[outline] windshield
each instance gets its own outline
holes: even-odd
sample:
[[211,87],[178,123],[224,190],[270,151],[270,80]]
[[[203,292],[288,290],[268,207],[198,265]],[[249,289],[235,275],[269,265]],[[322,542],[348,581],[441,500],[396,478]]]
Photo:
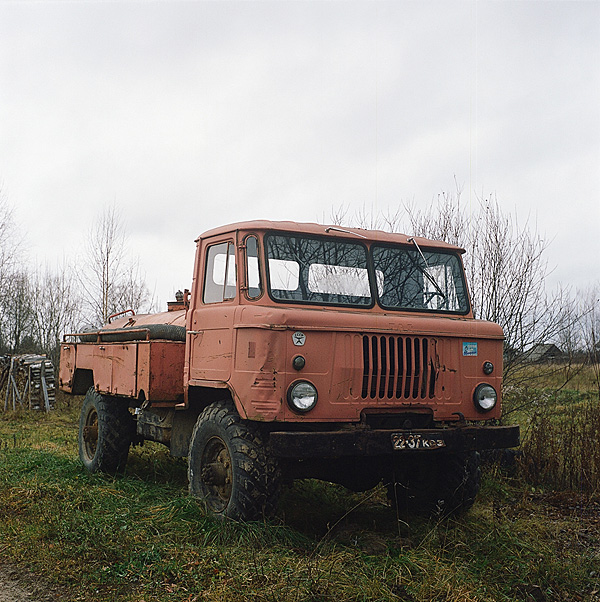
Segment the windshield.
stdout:
[[457,255],[453,253],[434,252],[423,250],[423,258],[419,250],[385,246],[373,246],[371,251],[377,280],[379,302],[382,307],[393,309],[415,309],[464,313],[468,312],[468,301],[461,263]]
[[422,251],[410,248],[379,245],[373,245],[370,253],[364,244],[325,239],[304,237],[298,235],[272,234],[266,236],[267,274],[270,295],[274,300],[305,303],[362,306],[372,306],[375,297],[384,309],[430,311],[456,313],[467,313],[469,308],[461,261],[456,253]]
[[313,239],[290,235],[271,235],[266,238],[267,263],[269,288],[272,297],[276,300],[307,302],[319,304],[358,305],[369,307],[372,303],[367,264],[367,250],[363,245],[320,239]]

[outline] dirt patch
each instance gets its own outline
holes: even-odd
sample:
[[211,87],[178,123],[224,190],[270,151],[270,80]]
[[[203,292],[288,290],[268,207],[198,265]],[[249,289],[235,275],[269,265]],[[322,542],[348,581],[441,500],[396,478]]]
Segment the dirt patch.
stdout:
[[55,602],[60,599],[56,592],[41,580],[30,574],[11,565],[0,564],[0,602]]

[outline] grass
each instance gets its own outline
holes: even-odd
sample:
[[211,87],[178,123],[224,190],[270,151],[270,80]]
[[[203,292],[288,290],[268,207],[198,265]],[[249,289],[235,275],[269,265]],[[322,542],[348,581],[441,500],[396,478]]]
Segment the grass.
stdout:
[[520,476],[509,476],[496,467],[486,468],[481,494],[474,508],[466,516],[440,521],[394,516],[381,490],[353,495],[343,488],[314,481],[302,481],[285,491],[276,517],[268,522],[245,524],[212,519],[187,493],[186,462],[170,458],[166,449],[154,443],[133,449],[124,475],[116,478],[87,474],[78,461],[76,443],[79,402],[59,400],[57,410],[50,414],[32,413],[0,415],[0,560],[28,568],[59,590],[61,600],[154,602],[231,601],[297,602],[360,601],[586,601],[600,600],[600,505],[594,493],[574,490],[555,491],[544,482],[527,482]]
[[526,438],[523,447],[523,468],[525,479],[536,485],[544,485],[563,490],[577,490],[591,494],[600,493],[600,402],[592,396],[574,392],[563,392],[532,412],[525,422]]
[[555,391],[566,389],[573,391],[590,393],[594,392],[598,398],[600,384],[598,380],[598,366],[578,362],[566,363],[525,364],[512,371],[508,379],[504,379],[509,388],[516,387],[522,392],[527,391],[533,393],[540,389]]

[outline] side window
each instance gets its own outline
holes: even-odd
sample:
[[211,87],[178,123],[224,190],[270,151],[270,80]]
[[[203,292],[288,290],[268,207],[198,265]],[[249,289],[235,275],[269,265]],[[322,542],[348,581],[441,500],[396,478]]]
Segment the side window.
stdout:
[[204,303],[216,303],[235,298],[236,290],[236,282],[235,249],[233,243],[229,243],[225,242],[209,247],[207,253],[203,299]]
[[262,293],[262,286],[260,276],[258,250],[258,242],[256,236],[249,236],[245,239],[246,253],[246,284],[248,288],[247,294],[249,298],[254,299],[259,297]]

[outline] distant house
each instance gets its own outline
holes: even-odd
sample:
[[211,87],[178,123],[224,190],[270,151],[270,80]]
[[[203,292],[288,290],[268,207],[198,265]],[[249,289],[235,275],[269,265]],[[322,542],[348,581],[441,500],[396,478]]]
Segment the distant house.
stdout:
[[524,354],[530,363],[550,363],[562,360],[564,356],[563,352],[554,344],[537,344]]

